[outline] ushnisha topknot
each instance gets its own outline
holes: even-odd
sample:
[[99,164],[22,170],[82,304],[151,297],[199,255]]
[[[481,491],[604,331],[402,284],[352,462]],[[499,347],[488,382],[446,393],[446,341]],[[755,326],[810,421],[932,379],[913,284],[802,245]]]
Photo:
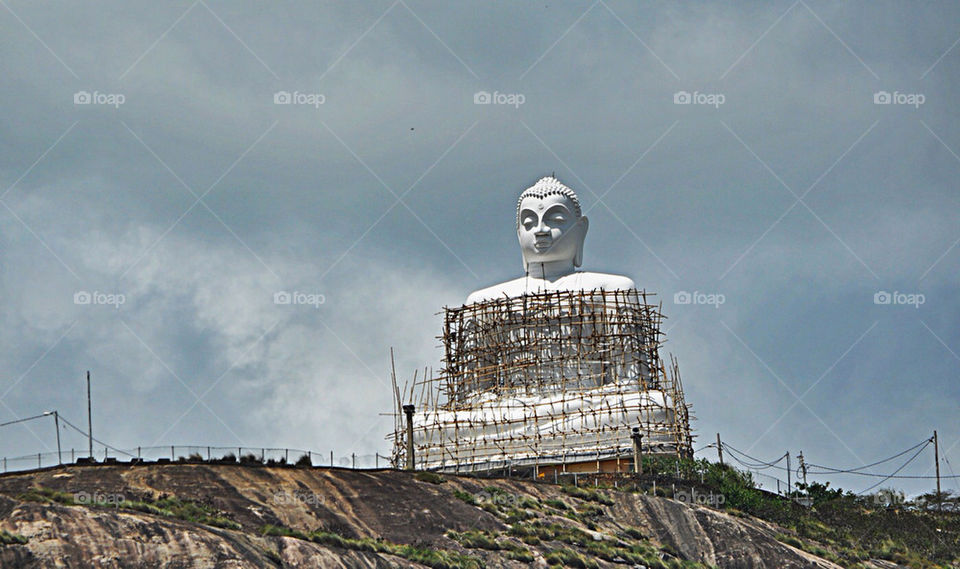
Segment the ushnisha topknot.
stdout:
[[536,197],[541,199],[549,195],[562,195],[568,198],[573,203],[576,217],[580,218],[582,214],[580,203],[574,191],[552,176],[548,176],[540,179],[532,186],[526,189],[520,196],[517,203],[517,210],[516,215],[518,228],[520,224],[520,209],[523,199],[527,197]]

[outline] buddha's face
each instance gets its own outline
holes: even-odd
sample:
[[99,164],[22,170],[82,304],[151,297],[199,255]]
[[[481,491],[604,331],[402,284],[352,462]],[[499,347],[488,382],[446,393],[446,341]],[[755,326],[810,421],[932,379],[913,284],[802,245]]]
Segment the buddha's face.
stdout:
[[569,198],[563,195],[554,194],[541,198],[529,196],[521,201],[518,222],[518,236],[525,264],[536,263],[547,263],[559,261],[571,261],[576,267],[581,263],[582,247],[587,227],[587,217],[576,217],[575,207]]

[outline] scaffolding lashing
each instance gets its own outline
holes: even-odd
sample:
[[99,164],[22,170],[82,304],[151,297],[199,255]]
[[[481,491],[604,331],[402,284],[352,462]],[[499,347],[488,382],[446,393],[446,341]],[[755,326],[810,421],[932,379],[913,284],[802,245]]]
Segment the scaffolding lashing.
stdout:
[[[642,431],[644,453],[692,456],[689,407],[684,398],[677,360],[671,356],[668,365],[660,358],[662,307],[651,302],[652,292],[633,290],[557,291],[502,298],[444,309],[443,342],[444,358],[439,374],[415,382],[417,407],[414,416],[414,444],[418,464],[430,469],[468,471],[502,468],[504,464],[532,467],[586,465],[616,464],[616,469],[632,467],[632,460],[620,460],[633,454],[631,431],[636,426]],[[401,466],[406,428],[398,422],[393,434],[395,462]]]

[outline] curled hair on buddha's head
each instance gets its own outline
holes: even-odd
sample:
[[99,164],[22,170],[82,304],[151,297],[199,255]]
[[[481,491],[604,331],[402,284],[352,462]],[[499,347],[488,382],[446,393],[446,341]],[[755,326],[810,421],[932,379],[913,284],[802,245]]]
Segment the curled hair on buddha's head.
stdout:
[[516,215],[518,228],[521,223],[520,219],[521,205],[523,200],[528,197],[534,197],[542,199],[550,195],[561,195],[566,197],[570,200],[574,207],[574,214],[576,218],[582,217],[582,212],[580,204],[575,192],[551,175],[540,179],[532,186],[526,189],[520,196],[517,203],[517,208]]

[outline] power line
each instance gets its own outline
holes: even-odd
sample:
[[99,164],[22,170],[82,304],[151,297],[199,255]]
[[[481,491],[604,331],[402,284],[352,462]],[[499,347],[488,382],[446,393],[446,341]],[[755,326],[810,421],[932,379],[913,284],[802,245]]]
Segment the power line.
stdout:
[[[937,478],[936,476],[904,475],[897,475],[903,467],[897,469],[894,473],[889,475],[863,472],[861,470],[882,464],[921,447],[917,454],[925,449],[927,445],[932,443],[932,439],[926,439],[920,443],[888,458],[865,466],[849,469],[840,469],[807,463],[808,466],[814,466],[824,471],[813,471],[808,469],[808,474],[828,475],[835,474],[847,474],[888,479],[933,480]],[[731,455],[740,464],[752,470],[764,470],[768,468],[774,468],[785,472],[786,468],[777,464],[784,459],[786,455],[773,462],[765,462],[744,453],[724,442],[723,446],[756,462],[752,464]],[[960,475],[945,476],[941,475],[940,479],[960,479]]]
[[891,475],[883,479],[859,493],[861,495],[875,488],[887,480],[891,478],[895,475],[902,470],[914,460],[915,460],[931,441],[928,440],[916,453]]
[[734,456],[734,459],[741,464],[750,467],[758,469],[764,469],[772,467],[778,468],[782,470],[788,470],[784,467],[776,465],[788,456],[788,453],[771,462],[765,462],[749,455],[733,447],[727,443],[723,441],[722,446],[739,454],[751,460],[755,461],[755,464],[750,465],[739,459]]
[[808,463],[808,466],[824,469],[827,471],[825,472],[818,472],[808,471],[809,473],[816,474],[854,473],[858,471],[867,469],[892,460],[906,454],[923,445],[929,444],[933,439],[927,439],[914,446],[888,458],[882,460],[868,465],[850,469],[839,469]]
[[116,448],[106,443],[95,438],[90,437],[90,434],[77,427],[72,423],[67,420],[61,413],[59,418],[66,424],[81,434],[85,436],[89,437],[94,441],[103,446],[115,452],[124,454],[131,457],[135,457],[136,456],[125,451],[121,449]]
[[19,419],[3,423],[0,423],[0,427],[28,421],[53,415],[53,412],[45,412],[45,413],[38,415],[33,416]]

